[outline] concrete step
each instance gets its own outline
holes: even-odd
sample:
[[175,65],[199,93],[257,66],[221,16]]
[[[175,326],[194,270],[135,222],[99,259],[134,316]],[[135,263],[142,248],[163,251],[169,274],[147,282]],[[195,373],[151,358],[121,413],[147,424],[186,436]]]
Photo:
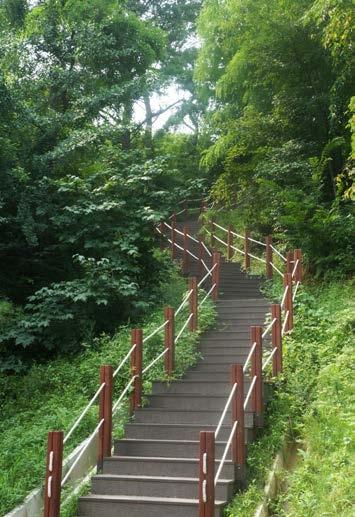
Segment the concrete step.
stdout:
[[[107,474],[130,475],[141,475],[177,477],[197,477],[199,470],[199,463],[197,458],[177,458],[122,456],[113,456],[109,458],[105,458],[103,468],[103,473]],[[234,465],[231,460],[227,460],[224,465],[221,475],[224,479],[234,479]],[[215,461],[215,469],[217,469],[219,464],[218,460]]]
[[[124,475],[100,474],[92,478],[92,493],[104,495],[120,495],[144,497],[161,497],[193,499],[198,497],[198,478],[155,476],[146,476],[138,475],[132,476]],[[216,486],[215,492],[218,499],[227,501],[233,494],[233,490],[234,480],[229,480],[221,479]]]
[[[128,423],[125,427],[125,438],[143,439],[142,438],[156,439],[189,440],[196,440],[201,430],[214,432],[217,426],[213,425],[206,425],[202,426],[198,424],[173,424],[147,423]],[[226,417],[225,424],[220,428],[219,437],[222,440],[227,440],[230,434],[231,428],[231,423]]]
[[[152,391],[153,395],[168,394],[187,394],[189,395],[194,394],[206,396],[215,395],[221,395],[226,397],[227,399],[231,390],[231,386],[230,379],[226,375],[226,379],[222,381],[215,380],[203,381],[195,380],[193,381],[184,379],[170,382],[158,381],[153,383]],[[248,389],[250,385],[249,379],[246,379],[244,383],[244,390]]]
[[214,411],[223,410],[229,391],[227,394],[217,395],[203,395],[183,393],[167,393],[154,395],[154,394],[148,396],[149,404],[151,408],[168,409],[175,409],[195,411],[200,410],[212,410]]
[[[134,415],[133,422],[136,423],[143,423],[180,424],[184,423],[193,424],[199,424],[202,428],[205,424],[210,425],[217,424],[221,416],[221,410],[212,410],[200,409],[196,410],[180,409],[181,410],[175,409],[145,407],[137,409]],[[254,421],[254,414],[248,410],[245,414],[245,428],[252,428]],[[230,420],[230,410],[225,418]]]
[[[198,513],[198,499],[187,499],[146,497],[89,495],[80,498],[78,517],[161,517],[165,516],[174,517],[195,517]],[[215,517],[222,517],[223,508],[225,501],[217,500],[215,506]]]
[[[172,457],[179,457],[183,458],[188,457],[198,457],[199,453],[199,440],[197,436],[197,440],[164,440],[142,439],[129,439],[127,438],[115,441],[114,446],[114,455],[133,456],[149,456]],[[221,458],[225,450],[226,442],[224,441],[215,441],[215,456],[218,460]],[[230,450],[226,458],[231,459]]]

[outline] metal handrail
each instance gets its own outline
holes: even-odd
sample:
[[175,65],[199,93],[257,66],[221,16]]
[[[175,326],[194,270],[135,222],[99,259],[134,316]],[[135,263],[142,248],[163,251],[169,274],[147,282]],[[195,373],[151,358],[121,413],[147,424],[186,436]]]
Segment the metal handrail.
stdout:
[[113,378],[115,378],[115,377],[120,370],[131,355],[135,348],[138,345],[134,344],[124,358],[116,369],[113,373]]
[[187,326],[194,314],[192,313],[191,312],[189,316],[182,327],[179,332],[175,339],[175,345],[181,336],[183,332]]
[[167,320],[157,328],[150,334],[142,340],[143,345],[145,343],[155,335],[165,328],[165,327],[168,323],[168,320]]
[[283,336],[285,333],[286,326],[289,316],[289,312],[290,314],[289,309],[286,313],[285,319],[283,323],[281,335]]
[[190,297],[193,292],[193,289],[191,289],[183,300],[182,302],[178,308],[175,312],[175,316],[177,316],[181,311],[188,301]]
[[257,376],[254,376],[248,391],[247,395],[245,399],[243,407],[245,411],[246,409],[248,404],[257,379]]
[[212,254],[203,241],[201,241],[202,246],[203,246],[210,257],[212,257]]
[[95,436],[104,422],[104,419],[101,419],[99,423],[96,427],[95,429],[86,442],[84,442],[83,446],[75,460],[70,467],[68,471],[62,479],[61,483],[61,487],[63,487],[66,482],[85,451],[90,444],[92,440]]
[[198,287],[200,287],[208,277],[208,276],[212,276],[212,271],[216,268],[217,264],[216,262],[211,269],[207,271],[206,275],[202,278],[198,284]]
[[214,235],[214,239],[215,239],[227,247],[228,247],[228,243],[227,243],[218,237],[219,236]]
[[263,333],[262,336],[263,340],[272,328],[277,320],[277,318],[274,318],[270,323]]
[[279,273],[282,278],[284,276],[282,272],[273,264],[274,263],[270,261],[270,264],[275,271]]
[[248,240],[263,246],[266,247],[266,244],[260,241],[250,237],[248,237]]
[[230,404],[237,388],[237,383],[234,383],[234,384],[231,391],[226,403],[226,404],[222,413],[219,421],[216,428],[215,435],[215,439],[217,438],[223,423],[225,417],[228,410]]
[[285,303],[286,297],[289,289],[289,285],[288,284],[285,288],[281,302],[280,306],[282,307],[280,308],[283,308]]
[[281,253],[272,245],[270,245],[271,249],[285,262],[287,262],[287,258]]
[[248,365],[249,363],[253,353],[258,343],[254,342],[250,350],[246,360],[243,367],[243,372],[245,373],[247,371]]
[[231,245],[231,248],[240,253],[244,255],[245,255],[245,252],[242,250],[241,250],[233,245]]
[[146,373],[147,371],[167,353],[168,349],[169,348],[165,348],[163,351],[142,370],[142,374]]
[[300,284],[300,281],[297,281],[294,292],[293,297],[293,301],[295,301],[297,292]]
[[299,259],[297,259],[294,266],[292,273],[292,278],[293,278],[295,274],[299,263]]
[[262,366],[262,370],[264,370],[271,360],[275,353],[276,353],[277,349],[275,346],[274,348]]
[[228,452],[238,424],[238,421],[235,421],[233,426],[229,437],[222,457],[214,480],[214,485],[216,486],[217,484],[225,462]]
[[198,306],[200,308],[204,303],[209,296],[212,292],[215,287],[216,287],[216,283],[214,283],[203,299]]
[[90,401],[76,420],[66,435],[63,441],[63,445],[67,442],[70,437],[90,408],[94,403],[103,389],[106,383],[102,383]]

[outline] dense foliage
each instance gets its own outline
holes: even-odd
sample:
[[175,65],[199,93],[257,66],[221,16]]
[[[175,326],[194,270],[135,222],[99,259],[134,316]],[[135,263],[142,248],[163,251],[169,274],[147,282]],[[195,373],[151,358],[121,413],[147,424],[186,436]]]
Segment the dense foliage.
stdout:
[[[4,395],[0,399],[0,412],[2,416],[0,425],[0,516],[4,514],[22,501],[29,491],[40,486],[43,480],[45,456],[46,436],[49,429],[63,429],[67,432],[98,388],[100,364],[110,364],[116,367],[127,353],[130,347],[130,329],[128,325],[120,327],[113,336],[103,335],[88,342],[84,342],[80,353],[71,356],[63,355],[45,364],[34,364],[24,375],[0,376],[0,392]],[[165,280],[159,287],[160,305],[148,313],[139,323],[146,337],[161,324],[163,319],[163,306],[168,304],[177,306],[186,294],[186,283],[174,268],[169,268],[169,272]],[[198,356],[197,346],[198,334],[184,331],[176,347],[176,360],[175,377],[181,376],[188,367],[195,363]],[[98,408],[94,405],[66,444],[64,452],[66,456],[85,438],[91,433],[97,424]],[[143,362],[145,366],[158,356],[163,346],[163,333],[155,335],[144,348]],[[164,378],[164,362],[162,358],[145,375],[144,390],[147,395],[151,388],[151,381]],[[200,332],[213,324],[215,312],[212,303],[208,301],[201,309],[199,316]],[[115,379],[114,401],[119,397],[130,376],[130,366],[128,361]],[[122,410],[114,418],[114,437],[122,436],[124,425],[128,418],[127,403],[123,404]],[[188,308],[186,306],[176,319],[176,328],[178,332],[186,320]],[[67,515],[65,505],[61,514]],[[72,515],[78,515],[75,510]]]
[[[295,327],[292,334],[285,340],[284,371],[282,377],[276,381],[276,392],[267,410],[266,425],[261,437],[250,445],[248,453],[249,485],[246,491],[237,495],[226,511],[228,517],[252,517],[264,497],[264,486],[267,481],[271,466],[285,439],[294,447],[298,459],[292,459],[294,470],[290,472],[278,472],[279,482],[287,489],[274,501],[267,501],[271,515],[308,517],[312,515],[335,515],[350,516],[353,508],[351,446],[351,420],[353,408],[353,360],[352,337],[354,321],[353,308],[348,304],[354,293],[354,283],[349,281],[313,286],[303,286],[299,292],[296,307]],[[275,284],[268,289],[272,298],[281,294],[281,286]]]
[[262,233],[274,232],[283,234],[289,246],[302,247],[309,260],[310,269],[321,275],[336,271],[344,275],[352,269],[351,240],[354,228],[351,200],[354,196],[351,154],[351,113],[353,109],[354,62],[352,58],[354,15],[352,0],[206,0],[198,23],[202,46],[198,59],[196,74],[201,97],[208,100],[209,109],[205,118],[205,129],[214,143],[204,151],[203,164],[214,180],[212,191],[214,199],[225,205],[237,203],[236,218],[245,225],[253,226]]
[[200,5],[199,1],[166,3],[155,2],[98,0],[49,0],[38,2],[19,0],[2,0],[0,4],[0,160],[1,178],[0,211],[0,294],[4,300],[1,322],[0,353],[0,370],[20,369],[28,357],[44,357],[53,351],[77,349],[81,341],[102,331],[112,331],[118,322],[138,315],[156,299],[155,285],[165,270],[165,262],[155,254],[154,226],[182,196],[180,184],[188,188],[171,167],[167,158],[154,152],[147,132],[151,131],[151,117],[142,124],[134,123],[134,104],[142,97],[148,102],[151,93],[183,73],[190,57],[183,47]]

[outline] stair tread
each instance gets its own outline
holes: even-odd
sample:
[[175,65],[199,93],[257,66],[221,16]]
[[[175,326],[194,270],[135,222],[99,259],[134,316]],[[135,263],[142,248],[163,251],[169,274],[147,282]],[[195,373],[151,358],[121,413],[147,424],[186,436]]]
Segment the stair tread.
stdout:
[[[115,495],[110,495],[90,494],[82,497],[81,496],[81,500],[86,501],[90,500],[107,501],[117,501],[136,502],[147,503],[154,502],[168,504],[199,504],[197,499],[176,498],[166,497],[168,498],[161,497],[139,496]],[[225,504],[225,501],[217,500],[216,499],[215,504],[220,505]]]
[[[167,476],[147,476],[143,475],[113,474],[108,474],[99,474],[94,476],[95,479],[121,480],[148,481],[155,481],[178,482],[186,482],[195,483],[199,480],[197,477]],[[233,479],[220,478],[217,483],[228,483],[233,482]]]

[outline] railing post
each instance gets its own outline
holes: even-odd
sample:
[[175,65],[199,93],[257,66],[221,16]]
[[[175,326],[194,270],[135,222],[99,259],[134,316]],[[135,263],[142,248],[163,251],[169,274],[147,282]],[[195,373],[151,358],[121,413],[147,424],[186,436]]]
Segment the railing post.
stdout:
[[192,290],[189,300],[189,313],[193,315],[189,323],[189,328],[191,332],[195,332],[197,330],[198,322],[198,294],[197,277],[190,277],[189,280],[188,287],[189,291]]
[[172,260],[175,260],[176,256],[176,249],[175,245],[176,239],[176,233],[175,229],[176,225],[176,216],[174,213],[171,222],[171,228],[172,226],[171,233],[171,256]]
[[263,427],[263,390],[262,367],[262,326],[251,326],[251,340],[252,344],[257,343],[252,357],[251,380],[256,376],[256,380],[253,392],[252,401],[252,408],[255,413],[255,419],[256,427]]
[[214,231],[215,227],[215,222],[213,217],[211,220],[211,240],[210,245],[211,243],[211,247],[212,249],[215,245]]
[[273,376],[278,375],[282,370],[282,329],[281,312],[281,308],[280,304],[271,304],[271,318],[276,320],[272,328],[272,348],[277,349],[272,359],[273,363]]
[[288,311],[289,312],[288,319],[285,327],[285,331],[287,332],[293,329],[293,296],[292,291],[293,293],[292,286],[293,286],[292,281],[292,273],[285,273],[283,282],[285,289],[288,285],[288,290],[286,295],[284,308],[285,312],[285,318]]
[[219,293],[220,273],[220,269],[221,253],[219,252],[213,252],[213,259],[212,264],[214,267],[216,263],[216,267],[212,270],[212,285],[216,285],[212,291],[212,299],[213,301],[217,301]]
[[184,219],[187,220],[188,214],[188,202],[186,199],[184,202]]
[[48,433],[47,446],[47,452],[46,469],[44,493],[44,517],[60,517],[61,482],[62,478],[63,443],[64,433],[61,431],[53,431]]
[[233,235],[232,231],[233,231],[232,225],[229,225],[228,229],[227,244],[228,244],[227,251],[227,256],[228,260],[231,260],[233,256],[233,247],[232,249],[233,243]]
[[166,375],[171,376],[174,370],[175,362],[175,312],[174,308],[170,307],[166,307],[164,310],[164,319],[168,322],[166,326],[165,325],[164,345],[167,350],[168,350],[164,357],[165,357],[165,371]]
[[164,248],[164,224],[162,221],[159,225],[160,235],[160,250],[163,250]]
[[244,247],[244,254],[245,252],[244,259],[244,267],[247,272],[250,270],[250,254],[249,256],[250,248],[250,242],[249,240],[250,236],[250,232],[249,230],[245,230]]
[[272,279],[273,275],[273,269],[271,264],[273,259],[273,255],[271,246],[272,244],[272,237],[273,236],[269,235],[265,237],[266,249],[266,278],[268,279]]
[[293,268],[293,264],[294,256],[292,251],[288,251],[286,254],[286,273],[288,273],[292,274]]
[[187,274],[189,266],[189,255],[187,249],[188,251],[189,245],[189,239],[188,235],[189,231],[187,227],[188,226],[184,226],[183,231],[184,234],[183,239],[183,249],[184,247],[183,256],[183,270],[184,274]]
[[244,379],[243,366],[239,364],[231,365],[231,385],[238,384],[232,401],[232,426],[237,421],[236,433],[232,445],[232,456],[235,467],[236,479],[239,481],[245,481],[245,439],[244,416]]
[[132,329],[131,334],[131,344],[136,346],[131,355],[131,371],[132,377],[136,376],[134,380],[132,385],[131,400],[131,413],[133,413],[135,409],[141,407],[142,399],[142,366],[143,344],[143,333],[142,329]]
[[302,256],[302,252],[301,249],[295,249],[294,252],[294,262],[296,265],[297,260],[299,261],[296,269],[295,276],[294,280],[297,282],[302,282],[303,278]]
[[199,246],[198,250],[199,266],[198,270],[199,272],[199,276],[201,279],[204,275],[203,276],[204,269],[202,261],[204,257],[204,253],[205,253],[204,247],[202,243],[202,239],[203,238],[199,239]]
[[113,366],[105,365],[100,367],[100,385],[105,384],[100,394],[99,405],[99,421],[104,420],[103,423],[99,429],[98,450],[98,459],[97,466],[99,471],[102,471],[104,457],[111,457],[112,433],[112,402],[113,380]]
[[200,431],[200,438],[199,463],[199,489],[198,487],[199,495],[199,517],[214,517],[215,513],[215,488],[214,484],[215,468],[215,436],[213,432]]

